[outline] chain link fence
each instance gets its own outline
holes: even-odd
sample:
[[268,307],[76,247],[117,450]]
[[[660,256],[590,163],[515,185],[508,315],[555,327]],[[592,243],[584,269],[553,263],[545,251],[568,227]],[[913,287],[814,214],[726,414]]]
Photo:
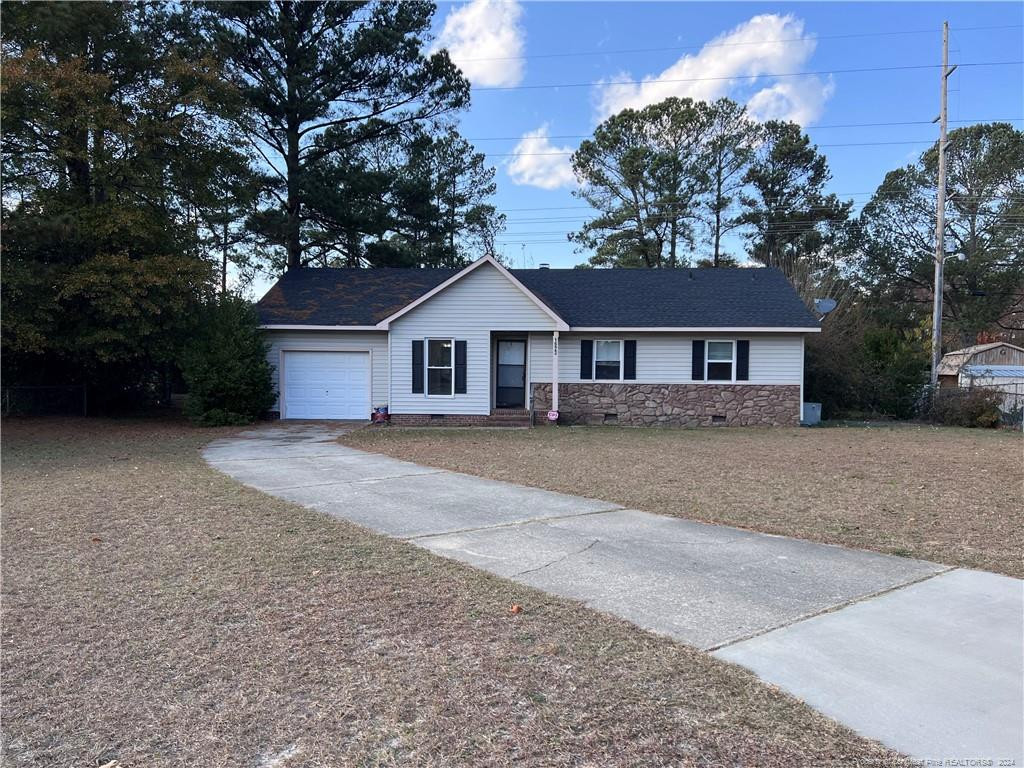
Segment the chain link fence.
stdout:
[[985,380],[981,381],[969,379],[966,387],[969,391],[978,389],[998,395],[1004,424],[1021,425],[1024,414],[1024,381],[999,381]]

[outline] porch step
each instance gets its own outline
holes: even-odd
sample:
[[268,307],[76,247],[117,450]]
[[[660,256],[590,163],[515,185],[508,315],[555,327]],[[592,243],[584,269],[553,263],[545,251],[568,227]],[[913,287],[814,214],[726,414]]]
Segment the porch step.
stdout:
[[526,409],[493,409],[487,422],[493,426],[528,427],[531,425],[531,412]]

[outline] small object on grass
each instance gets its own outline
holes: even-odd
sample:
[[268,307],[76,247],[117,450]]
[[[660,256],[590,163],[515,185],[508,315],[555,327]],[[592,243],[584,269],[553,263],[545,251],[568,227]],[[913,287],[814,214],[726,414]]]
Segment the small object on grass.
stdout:
[[509,607],[508,612],[511,614],[518,614],[522,612],[522,606],[516,603],[512,603]]

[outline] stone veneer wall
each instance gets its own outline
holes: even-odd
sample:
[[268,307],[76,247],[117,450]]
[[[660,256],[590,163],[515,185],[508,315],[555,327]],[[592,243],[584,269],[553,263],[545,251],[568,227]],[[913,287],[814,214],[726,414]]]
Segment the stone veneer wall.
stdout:
[[[631,426],[708,426],[721,424],[728,426],[798,426],[800,419],[800,387],[795,385],[721,384],[692,383],[682,384],[656,384],[587,382],[583,383],[563,383],[559,385],[559,423],[574,424],[602,424],[608,421]],[[551,383],[533,383],[532,387],[533,407],[536,413],[549,410],[551,402]],[[614,419],[606,419],[608,414],[614,414]]]

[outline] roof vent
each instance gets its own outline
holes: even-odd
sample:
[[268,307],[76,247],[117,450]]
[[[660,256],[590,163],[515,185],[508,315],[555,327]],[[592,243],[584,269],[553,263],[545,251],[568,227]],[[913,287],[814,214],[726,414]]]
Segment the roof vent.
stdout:
[[539,269],[550,269],[550,264],[548,263],[540,263],[539,265]]
[[688,273],[688,279],[692,280],[694,279],[694,275],[692,270],[689,270]]

